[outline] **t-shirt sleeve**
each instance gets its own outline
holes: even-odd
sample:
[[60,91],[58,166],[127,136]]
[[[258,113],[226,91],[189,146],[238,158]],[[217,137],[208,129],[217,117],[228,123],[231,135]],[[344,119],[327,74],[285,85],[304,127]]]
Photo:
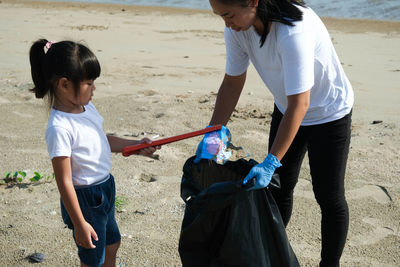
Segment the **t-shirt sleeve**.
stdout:
[[67,130],[63,128],[59,127],[52,127],[47,129],[45,138],[46,138],[47,147],[50,158],[51,159],[63,156],[70,157],[72,152],[72,142],[71,137]]
[[284,84],[286,95],[292,95],[301,93],[310,90],[314,84],[314,39],[311,33],[305,32],[297,33],[284,37],[278,44],[278,49],[281,55],[284,80]]
[[231,30],[226,26],[224,36],[225,36],[226,52],[226,74],[233,76],[238,76],[244,73],[247,69],[250,63],[249,58],[246,52],[241,47],[237,36],[234,36]]

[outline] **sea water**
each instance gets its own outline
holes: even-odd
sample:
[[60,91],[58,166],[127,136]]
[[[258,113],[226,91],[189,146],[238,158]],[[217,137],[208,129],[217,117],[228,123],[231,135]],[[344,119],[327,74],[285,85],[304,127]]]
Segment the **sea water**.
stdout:
[[[318,0],[306,0],[306,4],[312,8],[320,17],[349,18],[366,19],[379,20],[400,21],[400,0]],[[208,0],[53,0],[51,1],[74,2],[101,3],[109,3],[131,5],[160,6],[176,7],[198,9],[211,9]]]

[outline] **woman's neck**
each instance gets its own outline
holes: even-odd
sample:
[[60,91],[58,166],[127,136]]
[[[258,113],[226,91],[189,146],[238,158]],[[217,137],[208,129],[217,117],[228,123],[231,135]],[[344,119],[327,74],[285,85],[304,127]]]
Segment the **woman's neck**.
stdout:
[[[259,33],[260,37],[263,33],[265,27],[260,18],[257,18],[253,25],[254,28],[258,35]],[[268,23],[268,33],[270,30],[272,22],[270,20]]]

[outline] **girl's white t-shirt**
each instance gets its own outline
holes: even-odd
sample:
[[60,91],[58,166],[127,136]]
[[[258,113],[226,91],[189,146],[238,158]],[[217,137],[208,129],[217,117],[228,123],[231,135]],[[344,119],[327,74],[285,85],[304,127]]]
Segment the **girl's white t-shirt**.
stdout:
[[352,87],[342,68],[327,30],[323,23],[311,8],[298,7],[303,13],[303,20],[294,22],[294,26],[289,26],[281,23],[273,22],[269,33],[263,46],[260,49],[260,36],[253,27],[245,31],[237,32],[229,28],[225,28],[226,56],[226,74],[236,76],[243,74],[247,69],[251,61],[262,79],[274,97],[275,104],[281,112],[285,113],[288,105],[287,96],[298,94],[310,90],[310,105],[301,125],[314,125],[336,120],[342,118],[351,111],[354,100],[354,95]]
[[67,113],[53,109],[51,109],[45,136],[46,141],[50,158],[65,156],[70,157],[71,163],[73,184],[77,186],[88,185],[94,184],[103,180],[109,175],[111,168],[111,150],[106,136],[103,129],[103,119],[91,102],[85,106],[85,111],[79,114]]

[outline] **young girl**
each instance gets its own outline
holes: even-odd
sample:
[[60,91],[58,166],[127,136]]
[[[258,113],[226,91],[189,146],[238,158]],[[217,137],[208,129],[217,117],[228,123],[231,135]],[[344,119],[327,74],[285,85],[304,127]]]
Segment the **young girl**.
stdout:
[[322,246],[320,266],[338,266],[345,243],[348,229],[348,208],[344,192],[344,179],[350,140],[351,113],[354,100],[352,87],[344,72],[326,28],[318,16],[300,0],[210,0],[213,12],[222,17],[225,22],[226,64],[226,73],[219,90],[210,125],[227,123],[237,103],[246,80],[247,67],[251,61],[258,73],[274,97],[274,106],[269,138],[269,152],[264,161],[252,169],[243,182],[255,178],[256,184],[252,189],[258,189],[267,186],[275,170],[279,173],[281,180],[281,190],[272,192],[279,206],[283,221],[287,225],[291,216],[293,201],[293,191],[296,184],[304,155],[308,152],[314,194],[322,213],[321,227],[322,237]]
[[[63,41],[55,43],[42,39],[37,41],[31,46],[30,53],[31,71],[34,87],[31,91],[35,93],[36,98],[48,97],[51,110],[45,137],[57,184],[61,197],[61,209],[63,220],[73,232],[73,236],[78,247],[78,253],[82,266],[115,266],[116,254],[120,244],[121,236],[114,216],[115,188],[114,177],[110,174],[111,164],[111,152],[121,152],[123,147],[143,142],[152,143],[149,139],[145,138],[139,141],[124,139],[112,136],[106,136],[102,127],[103,119],[91,102],[95,88],[94,81],[100,74],[100,65],[95,55],[86,46],[70,41]],[[149,156],[161,147],[151,147],[140,151],[141,155]]]

